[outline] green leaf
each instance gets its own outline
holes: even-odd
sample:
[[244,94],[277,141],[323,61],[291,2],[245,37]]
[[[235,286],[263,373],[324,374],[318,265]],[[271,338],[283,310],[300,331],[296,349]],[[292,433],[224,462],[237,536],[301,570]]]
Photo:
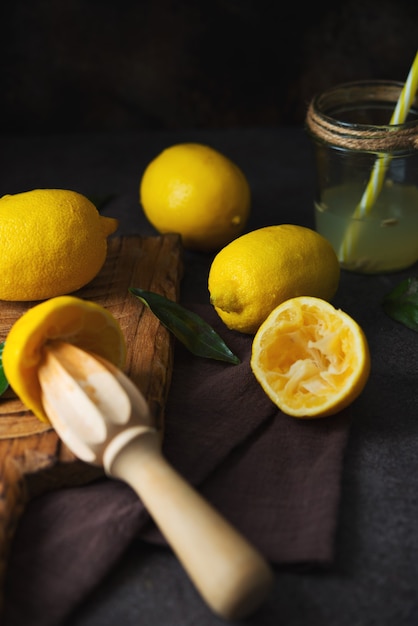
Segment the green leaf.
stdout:
[[403,281],[388,294],[384,298],[382,304],[384,310],[389,316],[413,330],[418,332],[418,277],[411,277]]
[[2,358],[5,342],[1,342],[0,345],[0,395],[1,395],[5,392],[9,385],[3,370]]
[[239,358],[233,354],[222,339],[209,324],[204,321],[201,317],[178,304],[158,294],[137,288],[130,288],[129,291],[146,305],[158,318],[165,327],[169,330],[194,354],[201,357],[210,358],[236,364],[240,363]]

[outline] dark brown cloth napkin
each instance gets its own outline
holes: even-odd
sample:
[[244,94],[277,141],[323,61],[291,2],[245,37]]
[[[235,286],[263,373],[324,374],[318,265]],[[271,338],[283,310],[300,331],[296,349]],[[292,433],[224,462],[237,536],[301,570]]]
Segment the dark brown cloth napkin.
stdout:
[[[242,361],[237,366],[192,356],[180,343],[176,344],[173,377],[166,410],[164,452],[169,461],[249,539],[275,564],[328,564],[333,560],[334,538],[338,517],[341,474],[350,421],[349,412],[318,420],[298,420],[282,414],[270,401],[253,376],[249,364],[252,338],[226,329],[210,305],[189,306],[212,325]],[[102,479],[92,484],[47,494],[32,501],[23,516],[16,535],[10,559],[5,592],[4,625],[57,626],[104,577],[133,540],[139,536],[147,541],[165,543],[141,503],[129,487],[117,481]]]

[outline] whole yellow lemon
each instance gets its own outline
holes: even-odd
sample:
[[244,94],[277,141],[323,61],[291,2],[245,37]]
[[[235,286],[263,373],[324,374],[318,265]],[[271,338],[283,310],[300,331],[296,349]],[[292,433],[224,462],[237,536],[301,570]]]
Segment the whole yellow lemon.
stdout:
[[1,246],[0,267],[0,300],[21,301],[41,300],[73,292],[90,282],[98,273],[105,262],[107,251],[107,236],[117,229],[118,223],[116,219],[101,216],[94,205],[84,196],[74,191],[57,189],[37,189],[26,192],[3,196],[0,200],[0,242]]
[[208,146],[196,143],[184,143],[174,145],[164,150],[149,163],[141,178],[139,193],[140,203],[149,222],[161,233],[175,232],[180,234],[185,248],[206,252],[218,250],[243,232],[249,216],[251,197],[249,183],[240,168],[220,152]]
[[299,296],[314,296],[328,301],[332,299],[338,287],[340,275],[340,266],[336,255],[330,243],[315,231],[305,227],[289,224],[264,227],[244,234],[227,245],[215,256],[209,271],[208,286],[211,302],[220,317],[229,328],[245,333],[253,334],[274,308],[285,300]]

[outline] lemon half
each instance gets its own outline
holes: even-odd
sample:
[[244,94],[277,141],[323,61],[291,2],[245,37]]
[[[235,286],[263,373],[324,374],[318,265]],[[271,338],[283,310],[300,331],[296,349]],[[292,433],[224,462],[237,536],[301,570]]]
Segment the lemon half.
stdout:
[[271,400],[285,413],[298,418],[313,418],[333,415],[352,403],[364,389],[370,373],[370,354],[367,339],[362,329],[352,317],[323,300],[311,297],[299,297],[286,301],[273,310],[257,331],[252,344],[251,368],[255,376]]
[[11,387],[26,406],[42,421],[49,422],[43,408],[38,375],[38,368],[44,356],[44,347],[49,341],[62,340],[103,357],[120,368],[124,365],[126,354],[125,340],[119,323],[107,309],[95,303],[71,296],[60,296],[45,301],[29,309],[16,321],[7,335],[3,352],[3,366],[6,377]]

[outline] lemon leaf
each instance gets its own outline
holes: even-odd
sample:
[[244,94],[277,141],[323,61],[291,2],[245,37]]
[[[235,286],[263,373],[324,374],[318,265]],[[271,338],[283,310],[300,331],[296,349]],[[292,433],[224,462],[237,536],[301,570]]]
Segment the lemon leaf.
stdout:
[[5,392],[9,385],[6,376],[5,377],[2,361],[3,350],[4,348],[5,342],[1,342],[0,345],[0,395],[1,395]]
[[384,310],[389,316],[413,330],[418,332],[418,277],[411,277],[404,280],[389,293],[384,298],[382,304]]
[[169,331],[173,333],[191,352],[197,356],[219,360],[235,364],[241,363],[239,358],[231,352],[223,340],[210,325],[205,322],[201,317],[178,304],[158,294],[137,288],[129,288],[129,291],[146,305]]

